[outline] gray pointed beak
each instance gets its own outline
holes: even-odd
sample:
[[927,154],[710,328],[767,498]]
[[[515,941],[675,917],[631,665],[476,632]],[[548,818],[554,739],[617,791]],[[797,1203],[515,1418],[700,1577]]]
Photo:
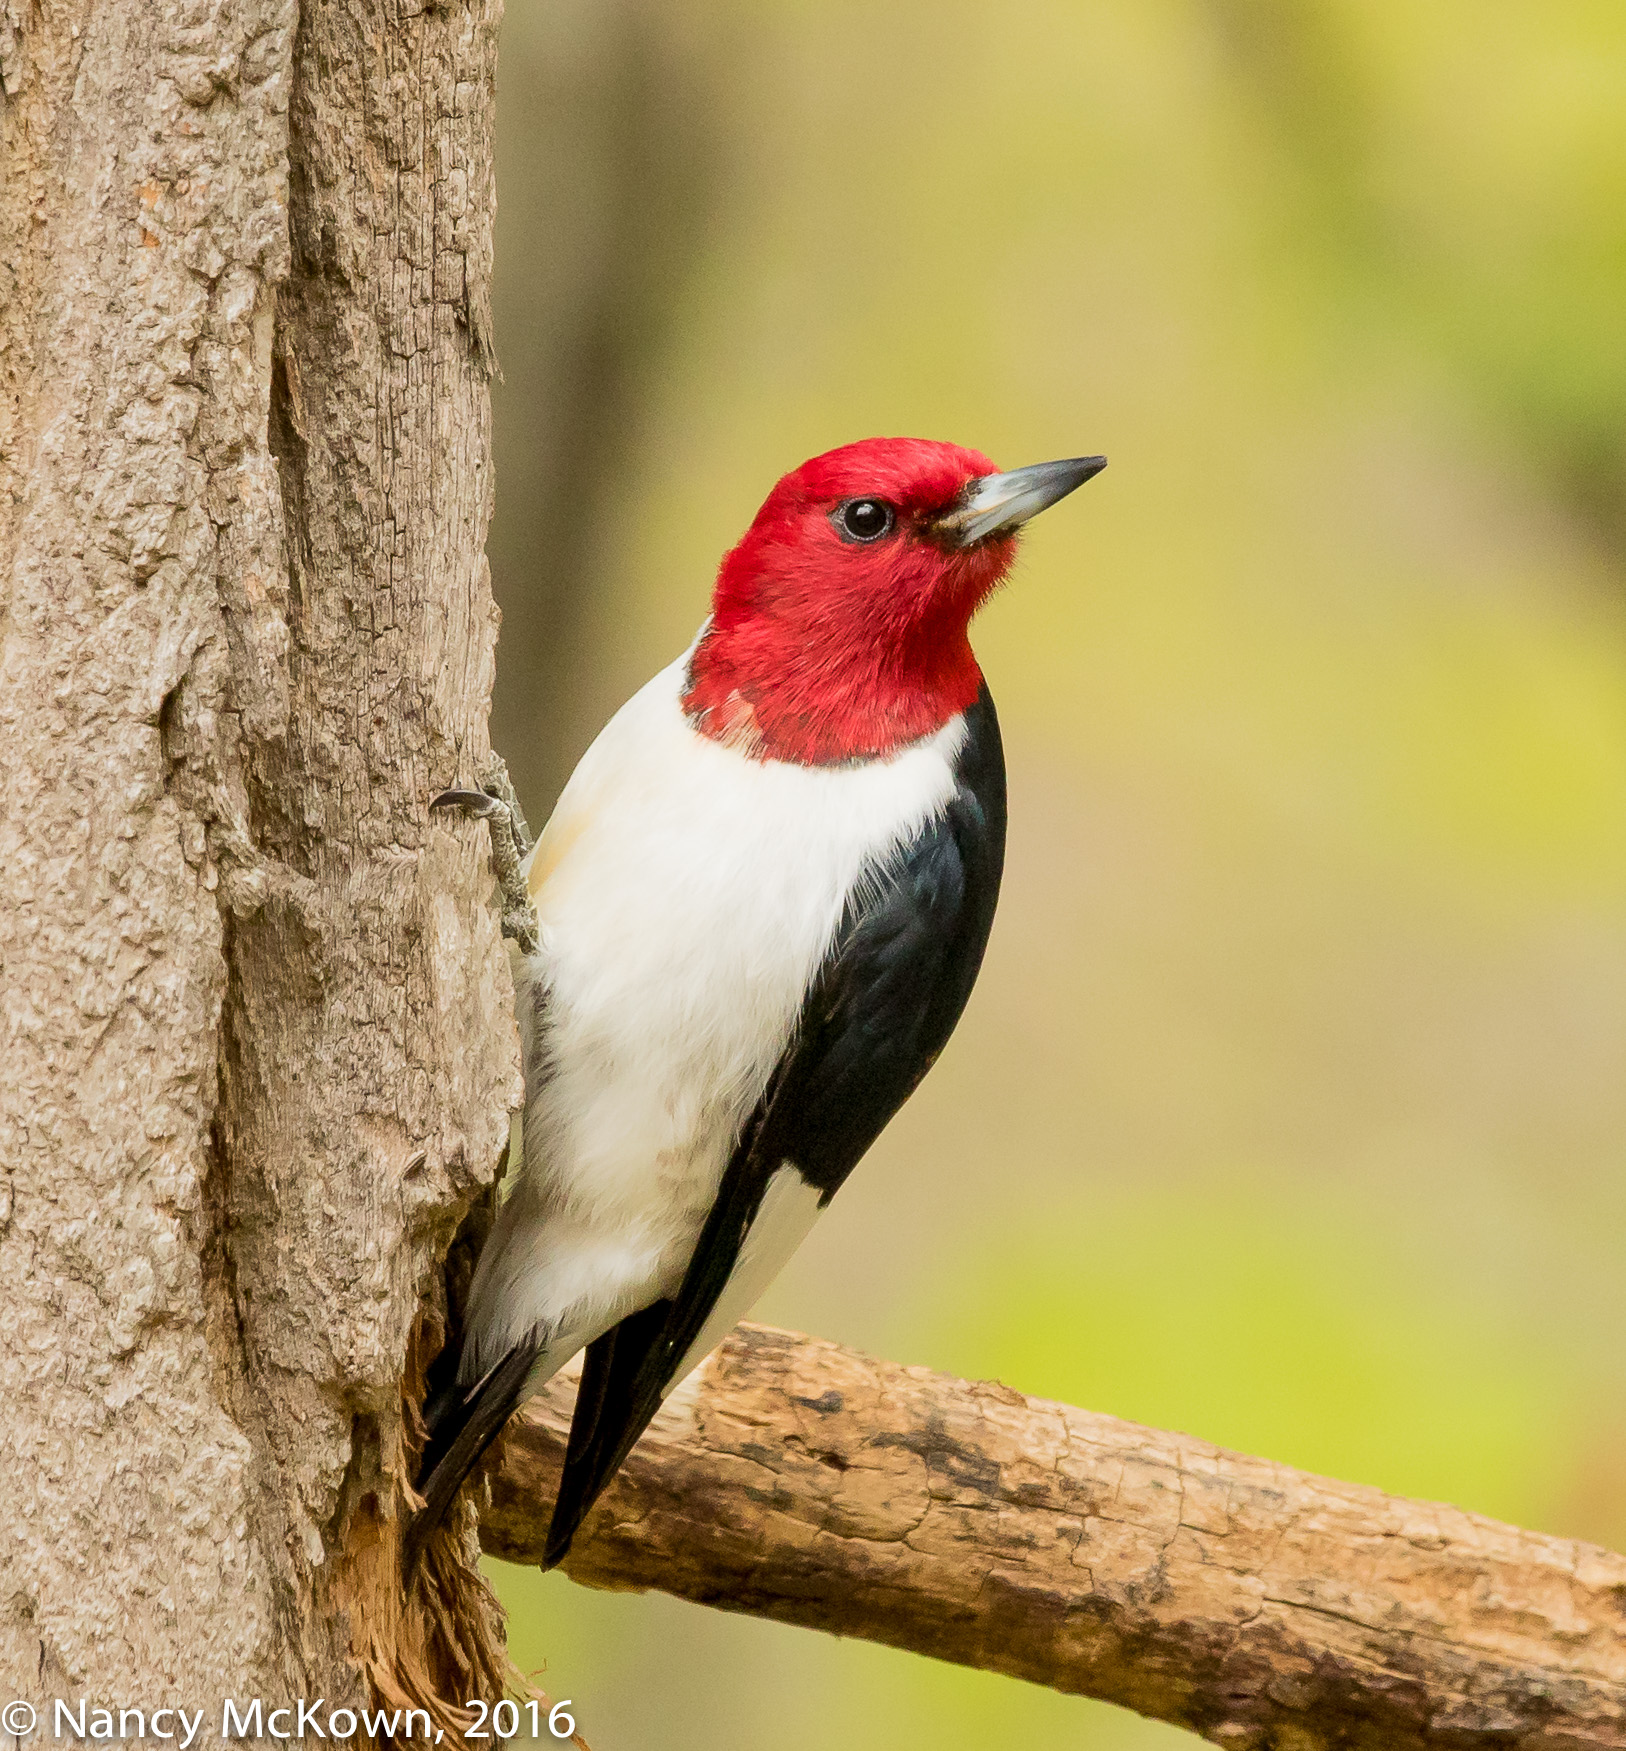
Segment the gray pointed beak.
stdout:
[[952,508],[934,520],[934,532],[955,546],[968,547],[992,536],[1010,533],[1099,473],[1107,464],[1104,455],[1046,462],[974,479]]

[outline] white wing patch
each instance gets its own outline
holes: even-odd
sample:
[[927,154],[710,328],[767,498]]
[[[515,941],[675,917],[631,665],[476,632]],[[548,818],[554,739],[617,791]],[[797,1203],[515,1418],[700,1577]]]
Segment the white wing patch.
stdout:
[[771,1176],[754,1220],[747,1230],[735,1262],[712,1313],[661,1393],[664,1401],[750,1309],[806,1237],[820,1212],[819,1189],[808,1184],[788,1161]]

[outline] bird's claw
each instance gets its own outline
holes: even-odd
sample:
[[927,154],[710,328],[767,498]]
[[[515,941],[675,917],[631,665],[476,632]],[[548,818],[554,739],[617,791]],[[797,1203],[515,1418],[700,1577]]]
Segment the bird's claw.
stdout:
[[520,856],[528,854],[534,842],[505,763],[500,756],[493,753],[482,783],[482,794],[504,805],[508,810]]
[[430,803],[430,809],[458,809],[471,817],[486,820],[490,830],[493,859],[502,901],[501,935],[516,942],[525,955],[535,954],[539,946],[538,923],[520,866],[531,845],[530,834],[506,768],[499,757],[494,756],[481,790],[454,788],[439,793]]

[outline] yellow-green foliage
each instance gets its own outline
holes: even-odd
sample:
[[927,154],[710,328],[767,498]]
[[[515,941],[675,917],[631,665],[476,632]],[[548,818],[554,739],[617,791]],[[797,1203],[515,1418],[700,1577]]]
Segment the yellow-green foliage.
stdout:
[[[1101,449],[1109,472],[1034,527],[1015,581],[986,614],[977,644],[1006,724],[1014,807],[1008,887],[981,989],[944,1060],[760,1312],[779,1322],[1563,1533],[1626,1539],[1626,9],[1578,0],[1090,0],[679,5],[676,15],[708,77],[716,180],[662,340],[646,362],[600,539],[596,717],[688,640],[718,556],[784,467],[866,433],[938,435],[984,448],[1006,465]],[[1002,1680],[653,1600],[601,1599],[503,1572],[520,1659],[544,1658],[597,1750],[1173,1745],[1181,1735]],[[525,252],[547,242],[499,233],[502,324],[526,321]],[[510,0],[510,38],[536,46],[539,0]]]

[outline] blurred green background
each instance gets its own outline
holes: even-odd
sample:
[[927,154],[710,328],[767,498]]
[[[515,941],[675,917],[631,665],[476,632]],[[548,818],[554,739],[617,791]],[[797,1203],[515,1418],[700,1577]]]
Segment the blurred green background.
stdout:
[[[1110,471],[1031,530],[1015,579],[980,621],[976,643],[1005,722],[1013,807],[1006,891],[980,987],[949,1051],[758,1312],[765,1319],[1555,1532],[1626,1543],[1626,9],[1578,0],[1073,0],[1069,2],[509,0],[500,70],[496,586],[504,611],[495,730],[535,819],[608,713],[692,636],[717,562],[779,474],[811,453],[871,433],[949,437],[1011,465],[1100,449]],[[595,1751],[1032,1746],[1112,1751],[1195,1742],[1117,1711],[902,1654],[497,1567],[517,1656],[575,1708]]]

